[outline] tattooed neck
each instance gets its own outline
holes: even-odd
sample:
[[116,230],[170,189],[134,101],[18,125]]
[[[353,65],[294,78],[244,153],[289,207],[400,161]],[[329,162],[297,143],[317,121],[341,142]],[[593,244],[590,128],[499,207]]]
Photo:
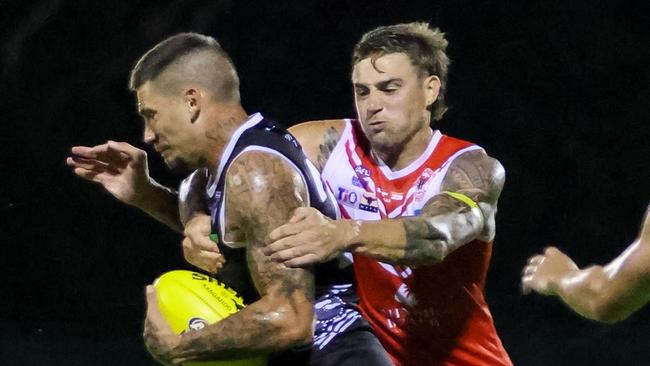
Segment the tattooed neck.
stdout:
[[209,143],[209,148],[205,150],[205,155],[202,160],[205,164],[203,166],[208,168],[211,172],[215,172],[220,162],[224,149],[227,145],[236,129],[243,124],[246,119],[241,119],[233,117],[230,117],[220,121],[216,121],[206,129],[204,134],[206,139]]

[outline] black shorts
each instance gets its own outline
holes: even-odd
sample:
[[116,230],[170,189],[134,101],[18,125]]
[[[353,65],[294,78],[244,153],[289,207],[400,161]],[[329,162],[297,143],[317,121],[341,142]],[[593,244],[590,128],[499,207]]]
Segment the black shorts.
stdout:
[[335,338],[320,351],[312,351],[309,366],[394,366],[388,354],[378,340],[376,336],[370,329],[361,328],[340,335]]
[[312,349],[301,351],[288,351],[277,355],[270,360],[269,366],[309,365],[310,366],[394,366],[389,356],[380,343],[375,335],[369,328],[361,327],[339,335],[337,336],[321,350],[316,349]]

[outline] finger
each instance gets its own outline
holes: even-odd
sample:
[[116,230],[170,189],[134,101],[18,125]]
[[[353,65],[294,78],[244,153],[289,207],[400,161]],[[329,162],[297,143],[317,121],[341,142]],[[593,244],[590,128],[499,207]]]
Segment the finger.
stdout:
[[523,275],[526,276],[532,275],[536,272],[537,268],[537,266],[533,266],[529,265],[524,268]]
[[560,254],[564,254],[558,248],[553,246],[548,246],[550,247],[545,248],[544,253],[545,255],[549,255],[551,256]]
[[299,207],[294,210],[294,211],[288,223],[296,223],[305,219],[307,216],[309,212],[309,208],[307,207]]
[[[193,250],[189,249],[188,254],[195,262],[202,263],[210,264],[211,269],[213,267],[212,264],[222,264],[225,262],[225,258],[221,253],[201,250]],[[197,265],[194,262],[193,264]]]
[[108,143],[104,143],[93,147],[77,146],[72,148],[72,154],[81,157],[88,159],[93,159],[98,160],[110,165],[117,166],[124,166],[131,158],[126,154],[120,153],[118,149],[110,148]]
[[95,182],[101,183],[101,179],[99,176],[100,172],[93,170],[89,170],[82,168],[75,168],[73,171],[75,175],[76,175],[84,179]]
[[301,234],[297,234],[292,236],[287,237],[283,237],[283,238],[266,245],[263,249],[263,253],[268,256],[272,256],[278,252],[283,251],[294,248],[300,244],[303,244],[307,242],[301,238]]
[[213,261],[219,261],[222,265],[225,261],[225,259],[218,249],[218,247],[216,251],[208,250],[203,250],[194,245],[187,237],[182,241],[182,245],[185,257],[193,264],[190,260],[195,260],[205,258],[212,262]]
[[310,253],[310,251],[304,249],[299,247],[290,248],[278,251],[270,255],[270,259],[277,262],[286,262],[288,261]]
[[308,254],[291,259],[283,262],[285,266],[292,268],[302,268],[311,266],[320,262],[316,254],[308,253]]
[[532,277],[530,276],[524,276],[523,278],[522,276],[521,290],[524,295],[525,295],[529,294],[532,290],[531,285]]
[[147,326],[147,321],[149,322],[148,326],[153,327],[152,330],[157,331],[161,331],[169,333],[173,333],[171,328],[165,319],[160,311],[158,306],[158,302],[157,293],[154,286],[148,285],[145,290],[146,294],[147,311],[146,316],[145,326]]
[[110,140],[107,143],[108,149],[112,151],[117,152],[124,155],[130,159],[133,160],[139,159],[147,155],[143,150],[137,148],[132,145],[125,142],[118,142]]
[[83,146],[75,146],[71,148],[71,153],[74,155],[86,158],[90,158],[95,159],[97,158],[97,153],[103,150],[107,147],[105,143],[100,145],[97,145],[93,147]]
[[299,221],[295,223],[287,223],[275,229],[268,234],[267,239],[267,243],[272,243],[280,239],[300,233],[303,229],[302,230],[303,225],[301,225]]
[[535,265],[535,266],[540,264],[544,262],[545,256],[543,255],[536,255],[528,259],[528,265]]
[[217,273],[223,266],[225,262],[224,257],[220,254],[215,253],[211,252],[202,252],[198,254],[198,258],[196,258],[195,263],[191,263],[199,268],[207,271],[211,273]]
[[210,237],[203,234],[198,233],[194,231],[189,231],[186,233],[186,237],[189,241],[191,246],[201,250],[209,251],[219,253],[219,249],[217,243],[211,240]]
[[147,316],[148,318],[153,315],[154,317],[159,314],[158,307],[158,302],[155,287],[151,285],[147,285],[145,289],[146,298],[147,312]]
[[212,273],[216,273],[220,268],[222,268],[225,262],[225,258],[221,254],[212,252],[208,252],[204,251],[198,252],[190,250],[184,247],[183,250],[184,256],[187,262],[201,269]]
[[90,170],[100,169],[103,170],[107,167],[106,163],[99,161],[95,159],[90,159],[76,156],[66,157],[66,165],[73,167],[78,167]]

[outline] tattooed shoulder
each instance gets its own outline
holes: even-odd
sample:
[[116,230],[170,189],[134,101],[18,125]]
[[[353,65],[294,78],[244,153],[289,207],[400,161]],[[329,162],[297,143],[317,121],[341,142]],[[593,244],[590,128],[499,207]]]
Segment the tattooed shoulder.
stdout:
[[345,128],[345,120],[339,119],[337,120],[323,120],[306,122],[293,126],[288,129],[300,143],[304,152],[312,163],[320,170],[321,170],[338,141],[340,137],[340,132]]
[[229,167],[226,178],[226,202],[228,216],[231,217],[233,211],[241,224],[247,224],[256,228],[255,232],[263,232],[274,228],[285,222],[296,207],[307,205],[307,189],[302,177],[284,158],[264,152],[251,151],[240,155]]
[[441,188],[442,191],[460,191],[478,201],[489,200],[497,200],[505,181],[505,170],[499,161],[489,156],[482,150],[475,150],[464,153],[454,160],[450,166],[448,171],[443,180]]
[[319,152],[317,157],[317,161],[319,170],[322,170],[339,140],[341,135],[338,130],[331,126],[326,132],[319,147]]

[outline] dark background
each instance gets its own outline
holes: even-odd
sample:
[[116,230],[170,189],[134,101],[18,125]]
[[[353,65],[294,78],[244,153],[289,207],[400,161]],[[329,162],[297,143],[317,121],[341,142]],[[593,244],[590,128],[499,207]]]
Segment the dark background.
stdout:
[[[99,187],[75,178],[63,163],[71,145],[94,145],[113,138],[140,145],[141,123],[135,112],[134,99],[126,88],[128,73],[135,60],[155,43],[176,32],[192,30],[216,36],[235,61],[241,75],[243,103],[248,112],[260,111],[288,126],[305,120],[354,116],[349,79],[351,49],[362,33],[377,25],[416,20],[425,20],[447,31],[452,61],[448,99],[452,107],[439,128],[450,135],[475,141],[503,163],[509,174],[499,207],[498,233],[486,292],[500,335],[516,365],[642,365],[650,363],[650,311],[646,308],[620,324],[606,327],[580,318],[552,298],[520,295],[518,277],[527,257],[550,243],[557,243],[582,265],[609,262],[633,240],[650,197],[650,131],[649,120],[650,10],[646,1],[394,1],[386,0],[364,1],[64,1],[0,1],[1,50],[0,221],[2,232],[0,299],[0,365],[153,365],[142,345],[143,287],[164,271],[184,266],[180,250],[180,237],[134,209],[118,203]],[[180,179],[165,172],[160,160],[150,152],[151,175],[163,183],[174,184]]]

